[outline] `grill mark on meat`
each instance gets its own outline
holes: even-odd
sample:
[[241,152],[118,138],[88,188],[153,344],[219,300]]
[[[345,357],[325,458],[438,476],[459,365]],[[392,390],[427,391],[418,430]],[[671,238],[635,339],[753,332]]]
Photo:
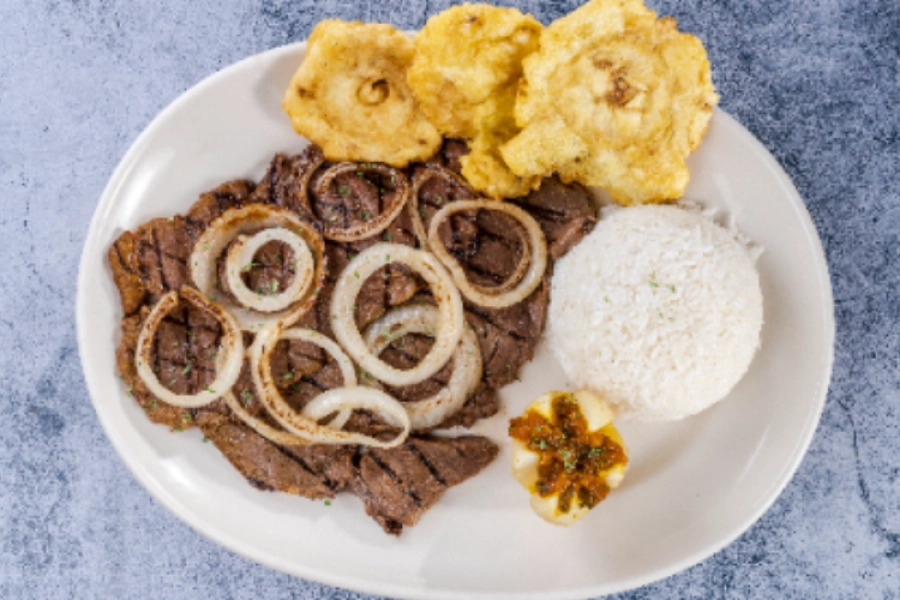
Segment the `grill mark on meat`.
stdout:
[[337,209],[341,216],[342,220],[342,227],[347,228],[350,226],[349,209],[348,205],[342,204],[337,204]]
[[143,276],[134,270],[124,258],[121,252],[121,250],[118,244],[113,244],[112,248],[120,265],[123,270],[132,275]]
[[[158,374],[160,370],[160,365],[161,345],[160,336],[157,335],[154,339],[153,350],[153,365],[154,371]],[[162,382],[165,387],[170,388],[169,384]]]
[[334,491],[337,486],[336,482],[330,480],[327,476],[311,467],[306,460],[299,456],[292,453],[286,448],[277,444],[272,445],[285,457],[293,461],[304,470],[310,474],[320,479],[324,485]]
[[158,231],[156,227],[150,228],[150,238],[154,256],[157,260],[160,277],[163,286],[166,291],[174,289],[173,285],[167,278],[166,271],[163,267],[163,253],[158,238]]
[[205,229],[205,225],[189,216],[186,215],[183,217],[187,232],[192,242],[192,247],[195,243]]
[[480,277],[484,277],[493,281],[498,285],[503,283],[507,280],[503,275],[488,271],[467,263],[465,266],[465,270]]
[[282,282],[282,287],[285,288],[289,286],[291,282],[288,278],[292,280],[295,275],[294,266],[296,259],[293,252],[286,244],[281,244],[281,252],[278,256],[280,257],[276,264],[279,268],[279,275],[278,279]]
[[495,343],[492,346],[490,354],[488,357],[483,357],[483,365],[487,365],[491,364],[499,351],[499,344]]
[[383,279],[383,283],[381,291],[382,297],[382,305],[386,307],[391,306],[391,299],[389,291],[389,284],[391,272],[391,266],[389,263],[384,270]]
[[512,338],[519,342],[528,342],[528,337],[522,335],[518,332],[512,329],[504,327],[496,322],[490,312],[487,312],[479,306],[468,303],[466,305],[466,309],[479,317],[498,330],[508,335]]
[[268,485],[261,480],[250,477],[245,477],[246,481],[252,486],[257,489],[261,491],[274,491],[273,487]]
[[164,250],[160,250],[161,257],[163,256],[179,263],[187,268],[188,266],[188,260],[184,258],[174,255]]
[[[424,501],[411,489],[410,485],[406,483],[381,459],[376,452],[369,452],[368,456],[380,469],[386,473],[397,487],[399,489],[412,500],[415,505],[420,508],[424,507]],[[405,446],[400,446],[397,448],[402,448]]]
[[[152,300],[151,304],[155,304],[159,297],[154,285],[157,273],[160,281],[162,280],[161,267],[159,263],[159,257],[152,245],[145,240],[139,240],[140,256],[139,264],[142,266],[142,278],[145,282],[146,289]],[[149,260],[145,262],[144,258],[149,255]],[[152,261],[156,264],[147,264]]]
[[414,441],[410,440],[406,444],[414,456],[428,469],[431,474],[440,485],[446,488],[448,485],[435,466],[429,461],[415,444]]
[[361,461],[363,457],[367,452],[366,447],[362,446],[357,446],[355,451],[351,459],[351,464],[355,472],[359,473],[358,472],[361,465]]
[[467,456],[460,447],[453,447],[453,449],[455,453],[460,459],[465,460],[468,458]]
[[413,364],[417,364],[425,357],[416,355],[409,353],[404,350],[405,346],[401,346],[391,345],[392,348],[397,351],[401,354],[403,359],[408,361]]
[[333,497],[333,492],[324,484],[319,476],[306,470],[292,457],[286,456],[278,446],[256,434],[252,429],[228,416],[211,411],[203,411],[199,416],[198,423],[204,433],[222,453],[239,471],[248,481],[262,485],[269,489],[282,491],[314,499]]

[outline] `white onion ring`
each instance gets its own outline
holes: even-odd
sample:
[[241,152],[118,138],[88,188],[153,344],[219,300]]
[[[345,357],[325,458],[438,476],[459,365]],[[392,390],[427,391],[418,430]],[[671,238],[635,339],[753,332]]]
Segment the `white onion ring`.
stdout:
[[[289,446],[309,444],[308,440],[287,431],[273,427],[264,421],[250,414],[241,404],[230,390],[223,396],[229,407],[242,421],[264,437],[277,444]],[[338,364],[344,380],[344,387],[352,387],[358,385],[353,364],[342,350],[331,340],[319,334],[311,335],[311,330],[299,329],[292,329],[281,332],[279,340],[288,339],[298,339],[312,342],[322,348],[332,356]],[[351,414],[351,409],[343,409],[327,426],[339,430],[345,425]]]
[[[269,413],[286,431],[309,443],[340,444],[358,444],[386,448],[396,446],[404,441],[409,432],[409,419],[399,402],[384,393],[379,401],[373,400],[374,396],[356,385],[356,377],[352,363],[336,343],[316,331],[300,328],[282,331],[281,325],[276,322],[260,331],[250,349],[251,369],[253,380],[262,402]],[[299,339],[313,343],[325,349],[338,363],[345,381],[345,386],[327,391],[313,399],[304,409],[303,414],[298,413],[291,408],[278,391],[271,369],[270,358],[278,342],[283,339]],[[403,431],[387,443],[363,434],[343,431],[337,428],[345,423],[353,408],[365,408],[385,415],[392,424],[399,424]],[[317,420],[337,411],[340,423],[331,422],[328,426],[317,424]],[[307,414],[306,408],[313,406],[311,414]],[[327,412],[319,412],[323,406],[327,408]],[[324,400],[315,403],[321,396],[325,396]],[[332,399],[340,397],[341,403]]]
[[[388,385],[405,386],[420,382],[435,374],[450,359],[459,343],[464,329],[463,307],[460,296],[449,275],[432,254],[403,245],[382,243],[367,248],[352,260],[338,279],[334,291],[331,308],[332,327],[337,340],[357,363],[369,374]],[[420,363],[410,370],[400,370],[382,361],[368,349],[355,323],[355,300],[366,279],[380,268],[395,262],[403,264],[420,274],[429,285],[431,293],[438,305],[439,315],[435,343]]]
[[342,242],[358,241],[370,238],[383,232],[394,220],[400,213],[408,201],[410,194],[410,188],[409,181],[400,170],[378,163],[338,163],[325,171],[315,184],[314,193],[318,196],[327,195],[329,186],[333,183],[338,175],[349,172],[355,173],[368,171],[391,177],[396,193],[395,201],[379,214],[360,224],[352,225],[346,228],[337,226],[325,220],[317,219],[317,224],[321,227],[322,235],[327,239]]
[[283,430],[275,428],[259,418],[255,417],[245,410],[232,391],[227,391],[223,397],[233,413],[260,435],[279,445],[289,446],[304,445],[310,443],[305,439],[301,438]]
[[349,436],[355,436],[354,441],[348,442],[387,448],[397,446],[405,440],[411,429],[410,417],[402,404],[397,400],[383,391],[374,388],[358,386],[351,388],[342,387],[330,389],[317,396],[304,407],[303,415],[314,420],[318,420],[337,411],[364,409],[376,413],[390,426],[399,427],[402,431],[393,439],[388,442],[382,442],[365,434],[348,433]]
[[[516,304],[529,296],[540,284],[547,265],[547,247],[545,237],[538,223],[527,212],[510,203],[490,200],[461,200],[448,204],[436,213],[431,222],[428,239],[430,248],[437,258],[449,271],[459,291],[475,304],[490,308],[502,308]],[[483,209],[503,212],[519,221],[524,227],[528,235],[531,253],[528,269],[514,288],[502,293],[485,293],[484,288],[477,288],[469,282],[463,269],[444,247],[439,238],[438,229],[443,220],[458,212]]]
[[459,187],[466,190],[473,199],[477,195],[466,180],[450,169],[437,165],[429,165],[413,177],[411,194],[408,203],[410,217],[414,232],[423,250],[429,250],[428,235],[419,208],[419,192],[424,184],[435,177],[443,177],[450,180]]
[[[148,389],[159,400],[170,405],[185,408],[197,408],[211,403],[233,387],[239,377],[243,361],[244,348],[240,327],[231,314],[221,306],[213,302],[192,288],[185,287],[178,291],[170,291],[158,301],[142,325],[135,352],[137,373]],[[216,378],[203,390],[194,394],[176,394],[164,386],[157,377],[151,364],[156,331],[166,315],[179,306],[181,298],[217,319],[223,328],[223,334],[218,352],[219,357]]]
[[[437,426],[460,409],[480,382],[482,374],[482,356],[477,338],[471,329],[466,328],[453,356],[453,370],[448,384],[431,397],[415,402],[403,403],[410,418],[412,430],[428,429]],[[377,320],[368,327],[364,336],[367,345],[377,357],[392,341],[400,338],[408,333],[433,333],[439,318],[437,309],[431,306],[407,306],[391,312]]]
[[217,260],[228,245],[239,235],[252,233],[271,228],[285,228],[303,239],[311,250],[315,260],[315,271],[311,281],[301,295],[300,300],[283,310],[267,313],[260,313],[235,304],[226,298],[221,298],[222,304],[233,313],[237,321],[244,330],[253,331],[280,320],[289,325],[300,319],[314,304],[323,285],[326,269],[326,262],[323,239],[311,225],[299,219],[293,212],[269,205],[254,203],[241,208],[228,209],[214,220],[198,239],[193,248],[190,259],[191,277],[200,292],[216,300]]
[[[226,264],[226,275],[229,288],[236,299],[249,309],[269,313],[286,309],[292,304],[300,300],[312,281],[315,268],[315,261],[305,240],[291,230],[278,227],[263,230],[249,237],[238,236],[236,243],[229,249]],[[258,250],[271,241],[283,242],[292,250],[294,258],[294,276],[290,285],[276,294],[261,294],[249,289],[241,276],[242,272],[251,261]]]

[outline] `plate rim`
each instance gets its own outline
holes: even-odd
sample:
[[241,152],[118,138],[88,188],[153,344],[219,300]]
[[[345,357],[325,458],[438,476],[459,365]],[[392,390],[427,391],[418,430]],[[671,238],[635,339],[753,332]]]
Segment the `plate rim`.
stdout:
[[[209,526],[192,514],[184,514],[177,500],[143,468],[139,460],[127,453],[127,445],[99,406],[97,385],[88,374],[85,361],[89,333],[86,329],[87,300],[86,281],[91,261],[100,253],[96,233],[118,190],[126,181],[130,172],[139,164],[138,158],[171,114],[235,70],[263,56],[304,51],[307,43],[303,40],[273,48],[238,60],[207,76],[180,94],[163,109],[142,129],[116,166],[102,192],[92,215],[79,261],[76,297],[76,323],[79,358],[89,397],[106,436],[135,479],[170,513],[197,532],[222,547],[254,562],[290,575],[357,592],[403,598],[421,598],[437,600],[458,600],[471,597],[471,593],[463,590],[427,589],[418,584],[402,585],[350,575],[333,575],[273,557],[246,545],[238,539]],[[817,277],[821,283],[819,291],[824,314],[823,331],[824,372],[815,395],[815,406],[799,434],[791,455],[766,501],[762,503],[717,543],[695,552],[664,568],[622,581],[613,587],[588,587],[569,589],[552,595],[555,599],[572,600],[632,590],[668,578],[709,558],[731,544],[754,525],[781,495],[805,457],[821,418],[833,372],[835,337],[834,301],[830,274],[821,239],[805,203],[788,175],[777,160],[755,136],[725,110],[715,107],[716,119],[725,121],[745,138],[756,155],[778,179],[800,220],[804,234],[813,242]],[[513,598],[545,598],[548,592],[479,592],[479,596],[488,600],[509,600]]]

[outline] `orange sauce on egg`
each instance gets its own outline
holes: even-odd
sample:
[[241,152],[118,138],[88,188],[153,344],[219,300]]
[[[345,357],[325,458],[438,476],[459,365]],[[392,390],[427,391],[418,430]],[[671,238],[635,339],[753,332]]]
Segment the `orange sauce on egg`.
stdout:
[[628,460],[623,448],[601,430],[591,432],[577,402],[571,394],[560,392],[551,401],[553,419],[548,419],[533,409],[528,410],[525,414],[510,421],[509,434],[539,456],[538,477],[534,490],[542,497],[558,495],[559,510],[564,513],[569,511],[573,502],[591,509],[606,497],[610,489],[605,480],[604,472],[617,465],[627,465]]

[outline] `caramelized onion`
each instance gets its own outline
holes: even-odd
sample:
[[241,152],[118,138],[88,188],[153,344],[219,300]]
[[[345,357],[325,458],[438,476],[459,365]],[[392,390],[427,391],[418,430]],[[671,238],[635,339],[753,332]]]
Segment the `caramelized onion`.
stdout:
[[232,391],[228,391],[222,396],[233,413],[260,435],[279,445],[291,446],[298,445],[304,445],[309,442],[305,439],[280,429],[273,427],[261,419],[255,417],[248,412],[246,410],[237,399]]
[[[226,263],[226,273],[229,289],[238,301],[246,307],[257,311],[269,313],[286,309],[291,305],[300,300],[311,284],[315,270],[315,261],[305,240],[291,230],[279,226],[260,231],[250,237],[238,236],[237,241],[228,251]],[[263,294],[249,289],[241,276],[259,249],[266,244],[273,241],[281,242],[290,248],[294,257],[294,276],[290,284],[280,292],[269,294]]]
[[[251,370],[255,386],[262,402],[269,414],[288,432],[309,443],[342,444],[358,444],[379,447],[391,447],[401,443],[409,432],[409,420],[399,402],[378,390],[357,387],[353,364],[336,343],[316,331],[300,328],[285,330],[276,321],[259,332],[250,350]],[[345,386],[327,391],[313,399],[304,409],[302,414],[292,409],[281,395],[275,383],[270,364],[271,355],[278,342],[283,339],[295,339],[314,343],[328,352],[338,363],[344,378]],[[317,420],[338,411],[339,426],[343,426],[349,412],[356,408],[364,408],[384,416],[390,424],[397,424],[403,429],[395,439],[385,442],[363,434],[344,431],[336,427],[334,421],[327,426],[318,424]],[[369,392],[377,392],[381,396],[376,396]]]
[[315,184],[314,193],[319,197],[329,195],[329,188],[335,183],[337,176],[348,173],[359,174],[365,172],[374,172],[390,179],[395,192],[392,203],[377,215],[373,215],[362,223],[343,227],[324,219],[318,221],[324,238],[340,242],[347,242],[363,240],[377,235],[384,231],[400,213],[410,197],[409,181],[401,171],[390,166],[378,163],[339,163],[327,169]]
[[[430,250],[449,271],[459,291],[475,304],[490,308],[502,308],[516,304],[529,296],[540,284],[547,265],[547,247],[545,237],[538,223],[527,212],[516,206],[506,202],[487,200],[460,200],[449,204],[437,212],[432,219],[428,236]],[[469,282],[463,269],[445,248],[439,237],[438,230],[441,223],[453,214],[469,210],[492,210],[505,213],[520,222],[528,235],[530,251],[526,251],[522,261],[528,260],[528,269],[513,288],[505,291],[506,285],[496,288],[485,288],[481,286],[475,286]]]
[[422,249],[428,250],[429,246],[427,233],[419,206],[419,194],[423,185],[433,178],[444,178],[449,180],[458,187],[468,192],[470,198],[477,196],[471,186],[459,175],[450,169],[437,165],[428,165],[413,177],[411,194],[408,203],[410,217],[414,231]]
[[[191,277],[200,292],[216,300],[217,261],[228,245],[240,235],[249,234],[272,228],[285,229],[301,238],[309,248],[314,258],[315,267],[312,276],[296,301],[285,309],[262,313],[235,304],[226,298],[220,300],[231,311],[242,328],[249,331],[258,329],[273,322],[282,321],[289,325],[301,318],[314,304],[324,281],[326,264],[323,239],[310,224],[300,220],[295,214],[287,210],[263,204],[251,204],[244,207],[229,209],[212,222],[195,243],[190,259]],[[301,273],[295,273],[295,279],[304,277]]]
[[[466,327],[460,342],[453,355],[453,371],[447,385],[433,395],[420,401],[404,403],[413,430],[428,429],[438,425],[462,408],[470,395],[477,387],[482,377],[482,358],[479,343],[473,331]],[[422,333],[434,335],[439,318],[438,310],[431,306],[407,306],[391,312],[371,324],[365,332],[365,341],[370,350],[377,356],[393,341],[401,338],[408,333]]]
[[[449,275],[434,256],[429,253],[402,245],[382,243],[370,247],[354,258],[337,280],[331,306],[332,327],[337,340],[356,362],[373,377],[389,385],[404,386],[420,382],[435,374],[452,356],[458,345],[464,329],[464,320],[461,298]],[[380,268],[395,262],[403,264],[418,273],[428,284],[438,307],[438,317],[436,326],[435,343],[420,363],[410,370],[400,370],[382,361],[368,349],[358,329],[355,318],[355,302],[365,280]]]
[[[171,405],[186,408],[197,408],[211,403],[233,387],[239,377],[243,361],[244,348],[240,327],[231,314],[220,305],[210,300],[192,288],[185,287],[180,291],[171,291],[161,298],[150,312],[141,329],[136,348],[136,363],[137,373],[152,394],[161,401]],[[162,320],[173,310],[179,306],[182,299],[215,318],[222,325],[223,333],[218,353],[216,378],[203,390],[194,394],[176,394],[164,386],[157,377],[152,365],[155,334]]]
[[[316,344],[332,356],[340,368],[344,382],[344,387],[354,387],[357,383],[353,365],[342,350],[332,341],[326,337],[306,329],[282,330],[277,341],[288,339],[296,339],[310,342]],[[224,396],[226,402],[230,408],[242,421],[264,437],[280,445],[299,445],[308,444],[309,440],[284,430],[273,427],[264,421],[247,412],[231,391]],[[340,411],[334,419],[328,423],[328,427],[336,429],[342,428],[351,414],[350,408]],[[280,402],[287,406],[276,389],[275,403]],[[265,398],[263,390],[257,385],[257,390],[261,398]],[[251,362],[251,368],[255,371],[256,367]],[[263,406],[268,406],[264,399]]]

